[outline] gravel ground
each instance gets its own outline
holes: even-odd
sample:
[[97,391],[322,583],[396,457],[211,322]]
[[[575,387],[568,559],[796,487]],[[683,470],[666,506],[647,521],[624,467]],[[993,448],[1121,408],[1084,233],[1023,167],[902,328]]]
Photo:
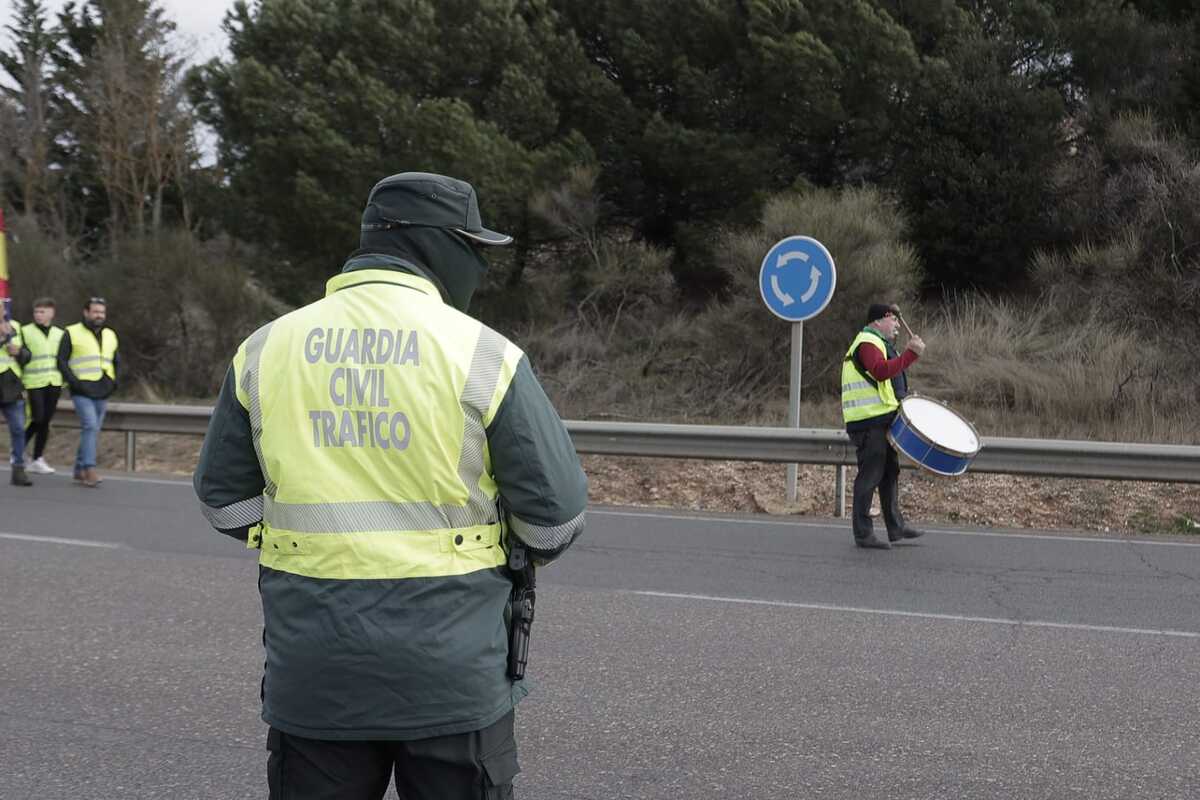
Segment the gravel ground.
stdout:
[[[908,520],[915,524],[959,524],[1013,528],[1060,529],[1138,534],[1163,533],[1200,536],[1200,485],[1061,479],[978,474],[949,479],[907,469],[901,476],[901,503]],[[797,502],[786,502],[786,466],[760,463],[587,456],[583,459],[591,484],[591,501],[595,503],[723,512],[753,512],[831,517],[835,507],[835,467],[802,465],[799,470]],[[140,434],[137,440],[138,471],[188,475],[195,465],[201,444],[198,437]],[[45,457],[55,467],[70,469],[78,433],[73,430],[54,430]],[[102,433],[99,460],[101,470],[124,470],[124,433]],[[853,481],[854,469],[847,470],[848,485]],[[7,455],[6,435],[0,453]]]

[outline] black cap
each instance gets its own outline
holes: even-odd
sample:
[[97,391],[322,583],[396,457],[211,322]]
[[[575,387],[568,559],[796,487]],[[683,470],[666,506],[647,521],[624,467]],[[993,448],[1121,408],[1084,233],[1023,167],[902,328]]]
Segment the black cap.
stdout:
[[382,231],[397,227],[411,226],[430,227],[451,230],[480,244],[498,246],[511,244],[513,237],[483,228],[475,189],[467,182],[436,174],[416,172],[404,172],[382,179],[372,189],[368,198],[368,209],[371,213],[365,212],[361,228],[363,232]]
[[896,304],[890,303],[873,303],[869,307],[866,323],[869,324],[883,318],[889,314],[899,315],[899,308]]

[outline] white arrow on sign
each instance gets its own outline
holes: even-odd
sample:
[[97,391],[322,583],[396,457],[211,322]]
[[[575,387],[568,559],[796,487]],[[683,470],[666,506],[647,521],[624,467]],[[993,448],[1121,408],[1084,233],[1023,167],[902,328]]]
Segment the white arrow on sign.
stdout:
[[795,301],[792,297],[781,289],[778,280],[778,275],[773,274],[770,279],[771,287],[774,294],[784,307],[792,305]]
[[808,302],[816,293],[818,289],[821,276],[820,270],[814,265],[811,270],[810,275],[810,286],[801,297],[802,302]]
[[[821,275],[820,271],[814,264],[810,273],[810,285],[801,298],[801,302],[807,302],[813,297],[818,289]],[[783,291],[779,284],[777,275],[772,275],[770,281],[773,293],[784,307],[794,304],[795,300],[792,296]],[[782,270],[789,262],[797,259],[805,262],[809,261],[809,255],[803,252],[797,251],[779,255],[775,267]]]

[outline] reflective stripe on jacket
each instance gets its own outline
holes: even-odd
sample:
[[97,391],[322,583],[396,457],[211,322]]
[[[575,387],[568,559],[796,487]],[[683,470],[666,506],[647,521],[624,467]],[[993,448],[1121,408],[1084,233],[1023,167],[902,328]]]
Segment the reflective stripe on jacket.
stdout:
[[[18,378],[22,378],[23,370],[17,359],[9,354],[8,349],[9,345],[23,346],[22,327],[20,323],[15,320],[9,320],[13,333],[9,341],[0,346],[0,375],[11,370]],[[20,390],[14,384],[14,390]]]
[[81,322],[66,327],[66,333],[70,336],[71,350],[68,360],[68,366],[79,381],[100,381],[106,376],[111,380],[116,381],[114,362],[119,343],[117,336],[111,328],[102,328],[99,338]]
[[893,412],[900,406],[891,380],[877,381],[861,371],[853,356],[860,345],[865,344],[878,348],[886,359],[887,353],[886,344],[882,337],[870,330],[863,330],[854,339],[844,358],[841,381],[841,390],[843,421],[849,423],[879,417]]
[[26,345],[31,353],[31,359],[24,369],[22,377],[25,388],[36,389],[51,386],[58,387],[63,385],[63,378],[57,367],[57,355],[64,331],[61,327],[50,326],[48,334],[44,334],[39,326],[34,323],[27,323],[22,328],[22,335]]
[[330,280],[326,297],[262,327],[240,346],[232,366],[237,400],[248,415],[264,484],[262,495],[206,512],[219,529],[263,520],[251,540],[260,546],[260,582],[265,620],[264,720],[285,732],[316,738],[423,738],[480,729],[506,714],[528,690],[506,676],[507,637],[505,609],[511,585],[506,574],[501,514],[486,433],[524,354],[502,336],[444,303],[432,283],[414,275],[383,269],[343,273]]

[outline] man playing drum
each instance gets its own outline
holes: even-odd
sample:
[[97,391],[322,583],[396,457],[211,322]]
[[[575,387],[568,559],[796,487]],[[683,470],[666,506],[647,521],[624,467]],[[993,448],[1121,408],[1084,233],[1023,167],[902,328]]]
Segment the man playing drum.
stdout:
[[[900,403],[907,393],[906,370],[922,355],[925,345],[919,336],[911,335],[904,353],[898,354],[893,345],[900,327],[899,308],[894,304],[875,303],[869,307],[866,326],[854,339],[844,358],[842,373],[842,409],[847,432],[857,451],[858,472],[854,483],[852,527],[856,546],[865,548],[891,549],[891,542],[919,537],[925,533],[905,525],[898,501],[898,480],[900,469],[897,453],[888,443],[887,434]],[[879,492],[882,515],[889,533],[886,542],[875,536],[869,511],[875,491]]]

